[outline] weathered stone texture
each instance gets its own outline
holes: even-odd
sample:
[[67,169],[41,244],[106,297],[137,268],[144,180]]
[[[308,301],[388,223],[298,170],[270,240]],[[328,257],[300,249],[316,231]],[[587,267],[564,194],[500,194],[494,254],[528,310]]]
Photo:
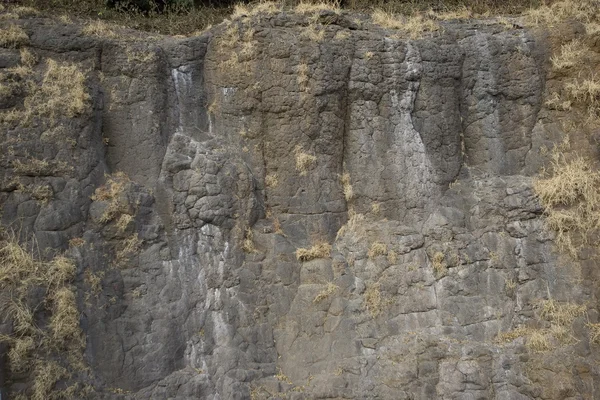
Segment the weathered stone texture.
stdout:
[[[19,228],[24,239],[35,236],[41,250],[65,251],[71,238],[82,237],[86,245],[68,250],[77,261],[82,327],[87,337],[86,355],[96,393],[91,398],[216,399],[280,398],[301,399],[589,399],[598,397],[598,347],[590,343],[586,321],[597,322],[594,261],[576,264],[556,253],[532,187],[532,176],[543,162],[539,149],[556,138],[556,132],[539,122],[546,82],[547,42],[524,29],[507,30],[490,22],[449,23],[435,36],[412,41],[348,16],[321,15],[331,20],[320,43],[307,35],[307,18],[288,14],[232,21],[195,38],[143,40],[134,32],[130,40],[84,37],[78,28],[35,19],[20,21],[31,38],[31,47],[40,57],[74,61],[87,69],[94,110],[65,123],[73,142],[45,141],[38,126],[14,126],[7,132],[0,163],[2,224]],[[576,340],[541,354],[528,352],[521,338],[498,344],[496,336],[519,326],[544,327],[536,306],[545,299],[588,305],[588,315],[576,317],[571,334]],[[71,169],[18,177],[25,183],[49,185],[54,196],[45,204],[9,183],[16,173],[10,162],[28,158],[61,161]],[[119,213],[134,216],[124,230],[103,219],[109,202],[90,199],[109,174],[122,171],[131,179],[118,198]],[[322,241],[333,245],[331,257],[299,262],[294,252]],[[0,68],[18,63],[18,51],[1,50]],[[137,251],[119,260],[127,241],[136,235],[141,242]],[[85,273],[102,276],[100,293],[91,293]],[[314,157],[303,173],[297,166],[298,153]],[[342,174],[349,174],[353,196],[345,196]],[[373,244],[382,245],[383,251],[369,255]],[[18,96],[1,107],[19,104]]]

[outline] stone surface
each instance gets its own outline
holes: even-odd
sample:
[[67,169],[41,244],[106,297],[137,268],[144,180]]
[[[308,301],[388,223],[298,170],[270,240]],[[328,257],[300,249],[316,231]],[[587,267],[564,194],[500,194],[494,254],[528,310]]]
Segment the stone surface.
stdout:
[[[576,264],[556,253],[531,182],[544,160],[539,148],[557,139],[556,128],[543,104],[550,44],[543,34],[520,29],[507,30],[489,21],[446,23],[443,31],[417,41],[397,37],[394,33],[343,14],[322,27],[326,35],[320,43],[307,35],[307,17],[284,13],[229,22],[197,37],[144,39],[140,33],[124,33],[130,40],[84,36],[79,27],[36,18],[19,21],[30,36],[32,50],[41,57],[75,62],[88,71],[87,85],[93,100],[93,112],[64,122],[71,141],[44,141],[39,126],[17,126],[7,130],[0,162],[2,225],[19,229],[24,240],[35,237],[42,251],[66,251],[72,238],[84,238],[85,245],[68,251],[77,261],[81,324],[87,338],[86,357],[94,390],[91,399],[277,399],[589,399],[599,397],[598,346],[590,343],[586,318],[596,323],[596,263]],[[530,355],[520,339],[498,344],[497,334],[540,323],[536,304],[545,299],[589,305],[588,315],[576,318],[572,334],[577,343]],[[44,203],[9,182],[19,173],[12,167],[14,159],[33,158],[63,162],[72,169],[19,177],[27,184],[48,184],[54,195]],[[91,197],[118,170],[132,181],[118,197],[119,213],[134,216],[124,231],[102,218],[111,204]],[[299,263],[294,252],[322,241],[332,244],[331,257]],[[0,68],[9,68],[18,61],[18,49],[0,51]],[[122,261],[123,244],[136,233],[141,241],[139,249]],[[93,295],[84,278],[87,272],[102,276],[101,291]],[[301,153],[315,157],[305,171],[298,171],[296,156]],[[341,175],[349,174],[354,196],[345,198]],[[384,254],[368,256],[374,242],[385,245]],[[42,75],[43,61],[35,70]]]

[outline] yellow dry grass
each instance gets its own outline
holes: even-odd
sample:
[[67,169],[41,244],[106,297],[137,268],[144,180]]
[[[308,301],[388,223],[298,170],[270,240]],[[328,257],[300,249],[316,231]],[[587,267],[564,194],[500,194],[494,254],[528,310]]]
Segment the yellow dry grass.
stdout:
[[372,243],[368,251],[368,256],[370,259],[387,254],[387,247],[384,243],[378,242],[377,241]]
[[83,335],[79,326],[79,312],[77,308],[75,293],[73,287],[61,287],[52,294],[53,307],[53,311],[50,322],[50,328],[54,342],[62,348],[69,342],[76,343],[83,347],[84,345]]
[[556,54],[551,57],[551,61],[554,69],[559,70],[572,67],[578,65],[585,54],[587,49],[581,40],[576,39],[562,45],[559,54]]
[[301,0],[294,9],[297,13],[304,14],[310,14],[319,13],[323,11],[332,11],[337,13],[341,11],[339,1],[327,1],[323,0],[319,1],[311,1]]
[[17,48],[24,45],[28,44],[29,38],[26,32],[19,26],[14,24],[9,26],[6,28],[0,29],[0,47],[11,48]]
[[82,28],[81,33],[90,36],[94,36],[113,39],[118,37],[118,34],[113,30],[112,26],[101,20],[95,20],[88,23]]
[[447,272],[447,265],[445,261],[445,257],[444,253],[437,251],[439,252],[435,252],[431,260],[432,266],[436,275],[438,278],[444,276]]
[[91,198],[94,201],[98,201],[109,202],[99,222],[106,223],[111,221],[120,215],[125,205],[122,203],[127,200],[123,198],[127,186],[131,185],[131,181],[124,172],[117,172],[108,176],[107,175],[105,184],[97,188]]
[[297,145],[294,152],[296,163],[296,170],[299,171],[302,176],[306,175],[311,168],[313,167],[317,160],[316,156],[311,155],[303,151],[301,146]]
[[585,22],[590,22],[598,19],[598,4],[593,0],[563,0],[553,2],[549,5],[545,5],[532,9],[525,13],[525,21],[530,24],[537,25],[552,25],[573,19]]
[[422,37],[425,33],[440,30],[439,24],[426,15],[417,14],[409,17],[404,16],[387,12],[377,8],[371,15],[373,23],[385,28],[399,30],[403,36],[405,35],[412,39],[417,39]]
[[246,17],[258,16],[262,15],[266,16],[274,14],[280,11],[281,7],[276,2],[272,1],[261,1],[250,6],[246,4],[240,3],[236,4],[233,11],[231,15],[232,18],[235,19]]
[[344,196],[347,202],[351,200],[352,199],[354,195],[353,188],[351,183],[351,179],[349,173],[345,173],[341,175],[340,179],[342,186]]
[[573,322],[576,318],[585,314],[586,310],[586,306],[581,304],[569,303],[561,303],[551,299],[540,301],[537,305],[538,312],[536,319],[540,322],[550,323],[550,327],[540,327],[536,328],[532,327],[521,326],[507,332],[503,332],[497,335],[496,340],[497,343],[507,343],[521,337],[525,338],[525,344],[529,351],[534,353],[550,351],[558,347],[575,343],[572,327]]
[[368,286],[363,296],[363,303],[368,312],[373,316],[371,317],[377,317],[382,312],[383,308],[383,302],[382,298],[379,284],[374,284],[369,286]]
[[[16,396],[33,399],[68,398],[73,389],[59,389],[54,386],[59,380],[68,378],[69,372],[83,367],[82,353],[85,342],[84,337],[79,325],[79,312],[77,308],[75,289],[70,284],[75,275],[75,265],[73,261],[60,255],[49,261],[40,261],[32,256],[35,246],[27,248],[19,243],[15,234],[5,234],[0,240],[0,292],[4,295],[0,309],[0,317],[13,325],[12,336],[0,335],[0,341],[9,344],[8,357],[10,374],[29,374],[33,382],[31,389]],[[31,304],[33,289],[40,289],[46,298],[36,306]],[[36,313],[44,308],[49,318],[49,324],[38,324]]]
[[247,253],[253,253],[257,252],[254,242],[254,238],[252,229],[248,227],[245,231],[245,235],[242,244],[242,250]]
[[339,286],[338,286],[331,282],[329,282],[325,288],[320,292],[317,294],[313,300],[313,303],[318,303],[326,299],[327,299],[333,295],[340,289]]
[[296,257],[299,261],[304,262],[320,258],[326,258],[330,257],[332,246],[328,243],[324,242],[320,242],[315,244],[309,248],[298,248],[296,251]]
[[277,187],[277,186],[279,182],[277,173],[270,173],[266,175],[265,179],[265,183],[266,187],[271,188]]
[[569,159],[562,153],[555,149],[553,153],[548,176],[537,179],[534,183],[534,189],[540,199],[545,211],[548,226],[556,232],[556,242],[560,249],[566,251],[576,258],[580,249],[584,246],[590,244],[590,239],[600,226],[600,174],[587,159],[579,156]]

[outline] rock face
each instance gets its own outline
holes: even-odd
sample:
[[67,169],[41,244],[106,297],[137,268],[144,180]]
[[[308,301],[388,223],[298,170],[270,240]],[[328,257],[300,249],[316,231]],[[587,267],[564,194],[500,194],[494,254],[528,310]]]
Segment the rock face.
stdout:
[[[90,110],[72,118],[60,117],[51,129],[42,124],[6,123],[0,168],[2,225],[18,229],[23,241],[35,238],[42,253],[65,251],[77,261],[77,289],[93,398],[172,399],[434,399],[599,399],[598,347],[590,341],[587,322],[596,322],[596,263],[586,260],[576,263],[556,252],[531,183],[545,159],[539,150],[552,144],[560,134],[551,113],[543,107],[550,46],[543,33],[511,29],[489,22],[445,23],[443,31],[412,41],[354,16],[320,12],[320,32],[305,15],[280,14],[239,18],[194,38],[147,38],[130,31],[119,37],[85,36],[80,27],[37,18],[15,21],[28,33],[30,49],[40,60],[33,68],[40,83],[49,59],[73,63],[86,73]],[[586,305],[586,312],[574,313],[564,324],[567,339],[542,333],[546,344],[536,349],[518,327],[546,332],[554,325],[553,314],[540,311],[540,305]],[[6,70],[19,64],[19,50],[3,49],[0,63]],[[2,101],[5,111],[23,106],[23,94],[16,92]],[[320,244],[325,250],[298,261],[295,250]],[[30,187],[48,187],[52,194],[42,202]],[[47,168],[22,168],[45,160]],[[21,390],[16,375],[10,390]],[[74,238],[83,238],[82,246],[73,246]]]

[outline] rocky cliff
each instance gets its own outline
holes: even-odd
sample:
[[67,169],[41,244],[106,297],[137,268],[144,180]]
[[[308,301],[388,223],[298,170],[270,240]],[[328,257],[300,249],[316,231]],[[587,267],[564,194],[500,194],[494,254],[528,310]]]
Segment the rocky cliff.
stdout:
[[[438,30],[414,39],[376,25],[364,16],[322,10],[313,13],[267,12],[243,14],[196,37],[168,37],[32,16],[1,20],[3,32],[11,32],[0,51],[1,99],[0,203],[5,234],[0,279],[5,315],[1,385],[15,398],[182,399],[600,399],[597,336],[597,264],[591,250],[574,257],[558,250],[534,188],[536,176],[565,136],[567,122],[577,123],[580,113],[548,107],[547,99],[563,78],[551,68],[550,56],[563,43],[585,35],[582,26],[572,23],[551,30],[492,20],[440,21]],[[34,255],[27,270],[6,277],[17,244]],[[594,138],[583,134],[571,139],[578,152],[596,157]],[[15,310],[29,310],[26,327]],[[59,327],[76,318],[68,333]]]

